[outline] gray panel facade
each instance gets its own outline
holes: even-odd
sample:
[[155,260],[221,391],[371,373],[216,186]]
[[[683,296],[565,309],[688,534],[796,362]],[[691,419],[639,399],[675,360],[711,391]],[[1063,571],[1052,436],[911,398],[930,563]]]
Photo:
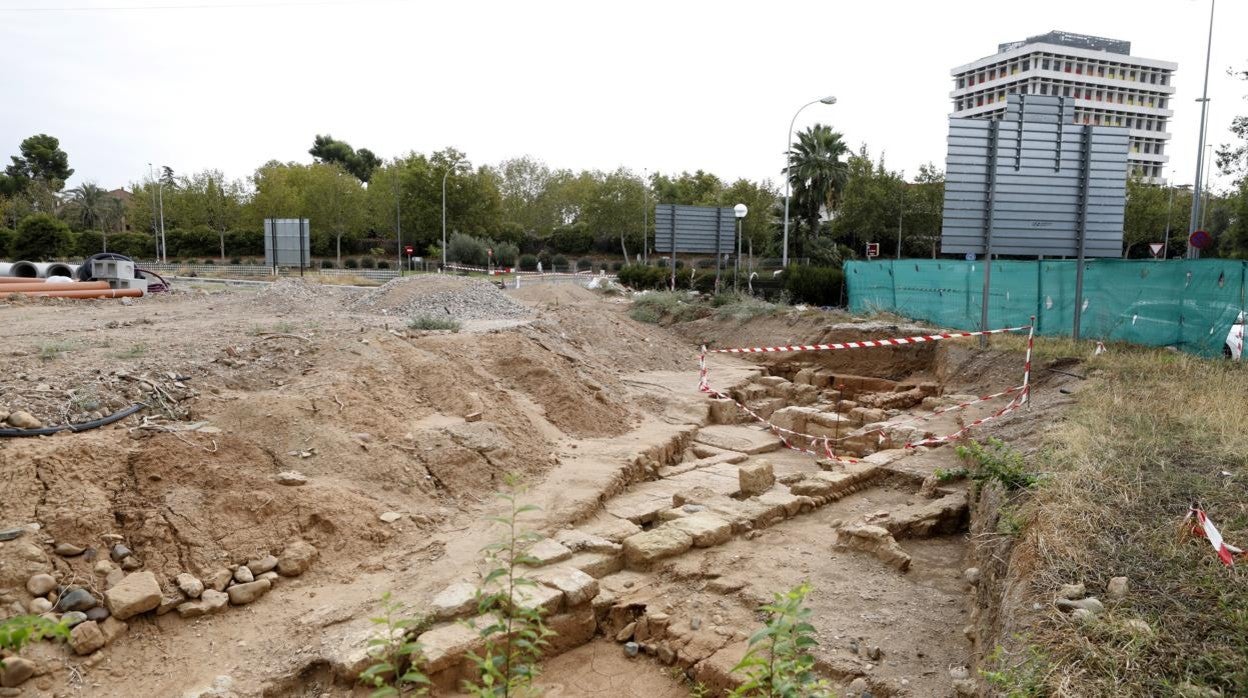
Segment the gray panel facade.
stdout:
[[1121,256],[1128,145],[1128,129],[1071,124],[1069,107],[1060,98],[1026,97],[1025,101],[1012,94],[1005,121],[950,118],[949,144],[941,251],[947,254],[987,253],[989,229],[993,254],[1033,256],[1078,256],[1081,237],[1087,257],[1116,257]]
[[265,260],[267,266],[292,267],[310,267],[310,219],[276,219],[270,218],[264,220]]
[[724,254],[735,253],[736,246],[735,217],[733,207],[710,207],[667,204],[658,204],[655,211],[655,251],[663,253],[671,253],[674,246],[677,253],[714,253]]

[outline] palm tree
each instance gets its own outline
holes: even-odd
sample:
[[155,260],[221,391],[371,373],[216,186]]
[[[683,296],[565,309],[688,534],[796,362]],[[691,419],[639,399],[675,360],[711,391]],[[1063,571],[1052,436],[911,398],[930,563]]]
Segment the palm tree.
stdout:
[[84,227],[89,230],[95,229],[105,215],[109,197],[108,192],[91,182],[87,182],[68,191],[70,208],[79,218]]
[[823,124],[816,124],[799,133],[788,154],[789,165],[783,172],[789,179],[799,217],[806,220],[808,229],[807,234],[817,238],[821,215],[825,212],[831,213],[837,209],[845,185],[848,179],[848,165],[841,158],[849,152],[840,133]]

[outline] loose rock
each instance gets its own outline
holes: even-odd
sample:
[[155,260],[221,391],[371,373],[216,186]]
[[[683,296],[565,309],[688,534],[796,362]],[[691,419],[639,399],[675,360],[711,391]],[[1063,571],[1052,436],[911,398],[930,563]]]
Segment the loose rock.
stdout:
[[81,655],[91,654],[105,645],[105,638],[98,624],[93,621],[86,621],[74,627],[70,632],[69,644],[76,654]]
[[29,609],[32,614],[42,614],[51,611],[53,607],[53,603],[45,598],[37,597],[29,603]]
[[284,471],[278,473],[275,477],[278,484],[289,486],[300,486],[305,485],[308,481],[307,477],[301,473],[296,471]]
[[22,528],[18,527],[19,528],[12,528],[0,530],[0,542],[5,542],[13,540],[21,536],[26,531]]
[[24,658],[15,656],[3,659],[3,670],[0,674],[0,686],[7,688],[18,687],[34,675],[36,668],[35,662]]
[[283,576],[299,576],[307,570],[318,555],[316,548],[307,542],[301,541],[296,541],[287,546],[278,557],[277,571]]
[[189,599],[198,599],[204,591],[204,584],[194,576],[188,573],[181,573],[175,578],[175,582],[180,591]]
[[115,562],[119,563],[128,557],[132,555],[132,551],[123,544],[118,543],[110,550],[110,558]]
[[221,568],[212,573],[206,580],[206,586],[216,591],[223,591],[233,578],[233,572],[225,568]]
[[81,611],[85,611],[97,605],[97,600],[91,593],[84,589],[75,587],[68,590],[58,598],[58,600],[54,607],[58,612]]
[[1090,622],[1096,618],[1097,615],[1088,610],[1083,608],[1076,608],[1071,613],[1071,619],[1081,623]]
[[977,585],[979,582],[981,574],[980,569],[976,567],[971,567],[964,570],[963,577],[966,582],[971,585]]
[[8,414],[7,422],[12,426],[21,429],[37,429],[42,427],[43,423],[28,412],[19,410]]
[[34,596],[43,596],[56,589],[57,585],[55,578],[49,574],[36,574],[29,578],[26,585],[27,591]]
[[209,614],[224,612],[228,607],[230,597],[227,593],[211,589],[205,589],[202,594],[200,599],[196,601],[189,601],[176,607],[180,617],[185,618],[193,618]]
[[134,571],[140,569],[142,566],[142,562],[136,557],[130,556],[121,561],[121,569],[125,571]]
[[255,578],[252,572],[245,564],[236,569],[233,576],[234,580],[240,584],[246,584],[255,581]]
[[85,552],[85,548],[68,543],[60,543],[55,546],[54,551],[56,554],[64,557],[74,557],[80,555]]
[[238,584],[229,588],[227,591],[230,603],[234,605],[246,605],[256,600],[271,588],[271,583],[267,580],[260,580],[247,583]]
[[628,642],[624,644],[625,654],[630,657],[636,657],[640,651],[640,645],[635,642]]
[[79,611],[71,611],[62,615],[61,619],[61,623],[71,628],[81,623],[89,621],[89,619],[86,613]]
[[278,561],[276,557],[272,555],[266,555],[262,557],[254,560],[249,560],[245,565],[256,575],[262,574],[273,570],[277,567]]
[[402,518],[403,514],[396,512],[388,511],[381,514],[378,519],[385,523],[393,523]]
[[1127,577],[1123,576],[1111,578],[1107,586],[1107,594],[1110,599],[1120,599],[1125,598],[1129,590],[1129,583]]
[[107,608],[103,606],[96,606],[84,612],[88,620],[97,622],[105,620],[111,616]]
[[1076,610],[1085,610],[1097,616],[1104,611],[1104,606],[1095,596],[1082,599],[1077,600],[1059,599],[1056,604],[1059,609],[1065,611],[1070,612]]
[[154,574],[148,571],[129,574],[122,581],[105,592],[105,599],[112,616],[120,621],[148,611],[154,610],[160,605],[162,594],[160,586]]
[[1065,584],[1058,590],[1057,598],[1070,600],[1083,599],[1086,595],[1086,589],[1085,585],[1081,583],[1075,584]]

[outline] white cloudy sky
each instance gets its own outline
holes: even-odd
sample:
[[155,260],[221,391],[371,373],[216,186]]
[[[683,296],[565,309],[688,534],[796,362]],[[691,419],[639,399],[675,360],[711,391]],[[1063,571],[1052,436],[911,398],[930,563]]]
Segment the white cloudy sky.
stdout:
[[[213,166],[241,178],[269,159],[305,161],[315,133],[328,133],[386,157],[454,145],[480,164],[529,153],[559,167],[674,171],[704,168],[725,177],[777,177],[789,120],[799,105],[832,92],[840,104],[807,108],[797,123],[830,122],[855,146],[863,142],[909,175],[928,160],[943,166],[950,67],[996,52],[996,44],[1056,29],[1131,40],[1134,54],[1179,62],[1171,159],[1174,182],[1192,182],[1195,154],[1209,0],[1045,0],[1020,11],[1002,0],[825,0],[813,2],[576,1],[572,2],[345,0],[0,0],[0,156],[5,162],[23,137],[43,131],[59,137],[81,179],[113,187],[144,177],[149,160],[184,172]],[[1228,67],[1248,68],[1248,51],[1239,39],[1248,23],[1248,1],[1224,0],[1218,7],[1212,60],[1210,141],[1224,143],[1232,115],[1248,112],[1248,84],[1226,76]]]

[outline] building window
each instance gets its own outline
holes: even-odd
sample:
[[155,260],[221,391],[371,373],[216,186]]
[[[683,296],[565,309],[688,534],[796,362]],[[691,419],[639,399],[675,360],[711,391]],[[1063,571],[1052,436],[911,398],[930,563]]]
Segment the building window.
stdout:
[[1050,59],[1046,57],[1041,60],[1042,69],[1046,70],[1050,70]]
[[1049,92],[1047,83],[1041,83],[1039,87],[1039,91],[1041,95],[1047,95]]
[[1068,97],[1071,95],[1071,86],[1067,85],[1063,87],[1063,96]]
[[1030,69],[1030,59],[1024,59],[1022,62],[1022,69],[1025,71]]

